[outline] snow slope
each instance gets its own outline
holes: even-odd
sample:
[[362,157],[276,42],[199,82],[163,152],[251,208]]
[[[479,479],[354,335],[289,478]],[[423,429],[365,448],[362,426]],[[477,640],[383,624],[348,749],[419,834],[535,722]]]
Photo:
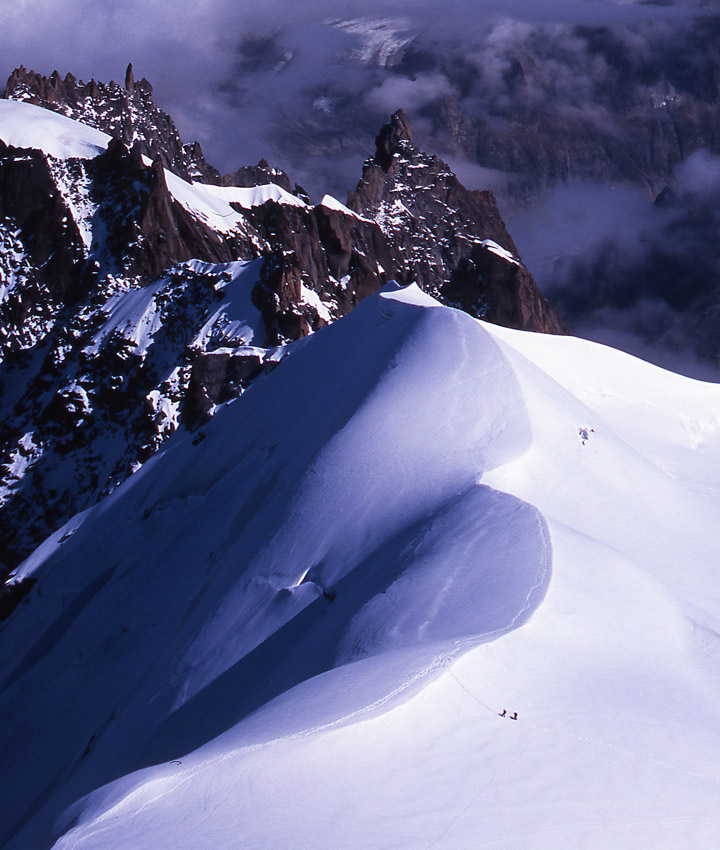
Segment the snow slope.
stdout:
[[[190,261],[183,266],[196,273],[216,275],[219,279],[214,288],[223,293],[223,300],[211,313],[197,337],[188,344],[197,347],[203,347],[208,338],[214,335],[224,342],[249,345],[262,343],[265,334],[261,314],[252,302],[252,290],[258,279],[262,262],[255,260],[218,264]],[[167,292],[172,285],[172,278],[161,278],[146,286],[119,293],[109,298],[100,312],[108,316],[96,331],[91,342],[84,350],[87,355],[96,354],[114,333],[133,344],[135,354],[144,355],[155,342],[155,337],[163,328],[162,303],[169,300]]]
[[720,791],[720,586],[716,553],[719,547],[720,388],[678,377],[595,344],[485,326],[411,288],[381,292],[301,345],[270,375],[223,409],[194,437],[181,434],[109,498],[53,535],[20,569],[39,583],[1,632],[0,669],[9,671],[0,705],[0,746],[13,779],[14,799],[0,802],[7,848],[303,848],[637,848],[715,848],[720,821],[715,805]]
[[105,150],[110,139],[105,133],[53,112],[33,105],[10,100],[0,100],[0,139],[10,145],[22,148],[32,148],[44,151],[47,155],[57,159],[80,158],[93,158]]

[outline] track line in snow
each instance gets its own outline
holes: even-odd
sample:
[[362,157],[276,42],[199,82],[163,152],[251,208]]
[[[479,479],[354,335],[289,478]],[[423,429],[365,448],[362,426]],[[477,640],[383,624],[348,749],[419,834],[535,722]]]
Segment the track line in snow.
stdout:
[[[666,769],[686,775],[691,777],[713,782],[715,778],[702,772],[691,771],[672,762],[657,758],[638,751],[634,751],[610,742],[601,739],[566,731],[563,727],[576,718],[568,718],[555,728],[534,722],[524,713],[521,727],[532,729],[539,734],[553,735],[560,738],[570,739],[579,743],[610,749],[632,759],[641,759],[649,764],[656,764]],[[468,689],[464,683],[458,678],[455,672],[451,670],[450,675],[467,694],[479,705],[490,714],[497,714],[496,710],[490,707]]]

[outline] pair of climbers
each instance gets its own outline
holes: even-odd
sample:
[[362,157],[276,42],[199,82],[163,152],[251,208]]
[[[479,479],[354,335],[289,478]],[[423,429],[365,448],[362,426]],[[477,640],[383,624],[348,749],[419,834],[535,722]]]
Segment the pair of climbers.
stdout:
[[506,709],[503,709],[502,713],[499,714],[500,717],[507,717],[512,720],[518,720],[518,715],[516,710],[512,715],[508,715]]

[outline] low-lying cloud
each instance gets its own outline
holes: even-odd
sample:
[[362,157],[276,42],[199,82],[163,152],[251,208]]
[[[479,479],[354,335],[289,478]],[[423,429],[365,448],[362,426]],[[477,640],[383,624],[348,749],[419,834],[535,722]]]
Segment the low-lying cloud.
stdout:
[[699,150],[678,166],[667,189],[653,202],[638,190],[608,188],[596,185],[578,184],[557,189],[511,220],[511,229],[528,264],[546,294],[565,315],[573,333],[619,347],[658,364],[703,379],[719,380],[720,338],[720,245],[716,237],[720,229],[720,158]]

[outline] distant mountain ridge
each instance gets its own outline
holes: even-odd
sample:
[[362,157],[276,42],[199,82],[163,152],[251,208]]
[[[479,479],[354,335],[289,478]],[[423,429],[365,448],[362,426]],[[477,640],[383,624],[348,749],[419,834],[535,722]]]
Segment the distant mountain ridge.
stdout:
[[[342,83],[320,83],[308,93],[299,92],[300,105],[285,107],[292,119],[283,123],[282,147],[300,162],[307,153],[329,157],[339,146],[360,148],[375,129],[368,119],[359,126],[357,114],[371,116],[376,102],[386,103],[385,90],[418,90],[411,117],[422,121],[423,143],[447,158],[457,157],[493,171],[506,196],[519,203],[552,185],[575,180],[636,185],[654,197],[665,187],[675,167],[696,149],[720,153],[720,108],[718,103],[720,18],[713,3],[683,4],[685,15],[661,12],[673,2],[619,3],[619,7],[647,7],[630,20],[619,11],[614,22],[553,20],[553,12],[516,21],[513,9],[472,22],[466,35],[458,25],[453,38],[442,26],[437,34],[430,23],[413,26],[412,15],[391,20],[371,13],[361,19],[327,21],[325,26],[354,34],[360,43],[340,60],[348,79],[366,86],[365,110],[357,110],[355,99]],[[283,32],[276,32],[271,43],[275,56],[284,54]],[[328,134],[323,119],[325,108],[332,117],[332,130]],[[254,79],[262,81],[262,68]]]

